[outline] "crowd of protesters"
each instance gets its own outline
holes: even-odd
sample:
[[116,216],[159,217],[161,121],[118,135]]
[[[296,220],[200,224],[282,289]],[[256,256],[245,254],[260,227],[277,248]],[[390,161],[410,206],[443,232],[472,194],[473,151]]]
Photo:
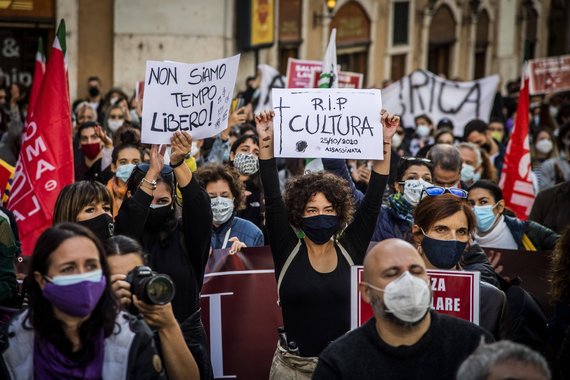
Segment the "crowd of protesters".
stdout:
[[[89,77],[87,94],[72,104],[75,182],[62,190],[55,205],[53,224],[37,241],[27,273],[16,273],[14,263],[20,252],[17,224],[10,210],[0,207],[0,306],[3,328],[0,338],[1,378],[138,379],[213,379],[210,351],[200,312],[200,293],[212,250],[228,248],[231,255],[247,247],[270,246],[275,268],[279,303],[284,321],[271,367],[270,379],[368,379],[383,373],[388,378],[451,378],[466,379],[507,378],[570,379],[570,93],[530,97],[529,134],[533,187],[537,195],[528,220],[521,220],[508,208],[499,181],[515,119],[517,94],[510,85],[507,97],[498,94],[489,123],[475,118],[464,124],[462,136],[455,135],[451,119],[435,120],[428,114],[415,116],[414,125],[404,125],[393,110],[382,110],[383,140],[376,142],[385,157],[382,161],[322,159],[322,171],[308,170],[304,160],[273,157],[273,111],[252,112],[258,106],[260,78],[249,77],[222,133],[209,139],[195,140],[186,132],[174,132],[169,147],[141,144],[142,100],[115,87],[105,92],[99,77]],[[433,312],[426,268],[481,272],[479,326]],[[549,316],[524,285],[503,275],[492,249],[552,252],[548,279],[553,313]],[[15,83],[0,90],[0,159],[15,167],[27,113],[27,89]],[[168,276],[176,290],[170,299],[155,303],[139,297],[128,277],[136,270],[145,268]],[[363,281],[359,285],[365,301],[371,305],[375,316],[360,328],[350,331],[350,265],[364,265]],[[381,242],[368,252],[370,242]]]

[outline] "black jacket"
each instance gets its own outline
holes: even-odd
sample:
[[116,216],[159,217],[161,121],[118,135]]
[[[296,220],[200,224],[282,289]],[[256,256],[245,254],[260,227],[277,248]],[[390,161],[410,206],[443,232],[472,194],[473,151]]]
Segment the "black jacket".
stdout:
[[570,224],[570,181],[565,182],[539,192],[535,200],[530,214],[529,219],[549,228],[554,231],[560,234],[564,233],[564,228]]
[[499,286],[499,282],[496,274],[492,266],[491,266],[485,253],[477,243],[473,243],[469,248],[469,249],[463,256],[460,264],[462,269],[469,271],[479,271],[481,274],[481,280],[486,282],[498,288]]
[[517,244],[519,250],[532,250],[525,246],[523,239],[525,234],[535,247],[537,251],[548,250],[552,250],[559,238],[561,236],[548,228],[540,224],[533,221],[522,221],[520,219],[504,215],[505,222]]

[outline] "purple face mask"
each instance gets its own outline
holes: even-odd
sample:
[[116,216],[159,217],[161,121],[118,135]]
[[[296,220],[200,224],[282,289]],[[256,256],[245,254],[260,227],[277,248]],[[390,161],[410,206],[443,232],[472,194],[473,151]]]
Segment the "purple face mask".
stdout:
[[100,299],[106,286],[106,279],[101,270],[98,270],[77,275],[67,276],[58,276],[48,280],[43,290],[43,296],[55,307],[64,313],[71,316],[82,317],[88,316],[94,310]]

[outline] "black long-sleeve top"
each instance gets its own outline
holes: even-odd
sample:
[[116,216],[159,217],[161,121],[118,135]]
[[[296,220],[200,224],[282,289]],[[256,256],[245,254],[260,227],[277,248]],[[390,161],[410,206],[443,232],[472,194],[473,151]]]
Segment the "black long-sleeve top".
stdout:
[[[350,330],[350,266],[335,242],[335,247],[338,259],[337,267],[331,273],[322,273],[315,270],[310,263],[306,244],[302,241],[298,253],[291,263],[282,281],[279,292],[284,324],[289,342],[294,341],[298,345],[301,357],[317,356],[329,343]],[[275,158],[270,160],[260,160],[261,176],[265,194],[266,214],[266,224],[275,267],[275,274],[278,279],[287,258],[300,240],[287,219],[287,211],[281,195]],[[374,230],[388,176],[373,172],[369,183],[368,190],[350,225],[346,228],[338,242],[345,248],[355,265],[361,265]]]
[[149,255],[148,264],[154,271],[169,275],[175,284],[176,290],[172,305],[175,318],[181,323],[199,308],[199,294],[202,287],[206,263],[208,258],[210,245],[212,224],[212,215],[209,197],[193,176],[191,181],[187,186],[180,188],[183,200],[182,211],[182,218],[166,240],[162,239],[159,231],[150,230],[146,225],[146,221],[149,214],[152,197],[139,188],[134,195],[123,203],[116,218],[115,233],[129,236],[138,240]]

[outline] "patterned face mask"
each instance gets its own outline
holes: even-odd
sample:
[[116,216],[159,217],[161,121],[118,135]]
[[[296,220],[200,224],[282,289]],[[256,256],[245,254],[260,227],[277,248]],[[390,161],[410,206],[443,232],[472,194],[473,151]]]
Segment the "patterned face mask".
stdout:
[[256,173],[259,169],[259,160],[257,156],[253,154],[249,153],[236,153],[233,163],[235,168],[237,169],[240,174],[245,175],[252,175]]

